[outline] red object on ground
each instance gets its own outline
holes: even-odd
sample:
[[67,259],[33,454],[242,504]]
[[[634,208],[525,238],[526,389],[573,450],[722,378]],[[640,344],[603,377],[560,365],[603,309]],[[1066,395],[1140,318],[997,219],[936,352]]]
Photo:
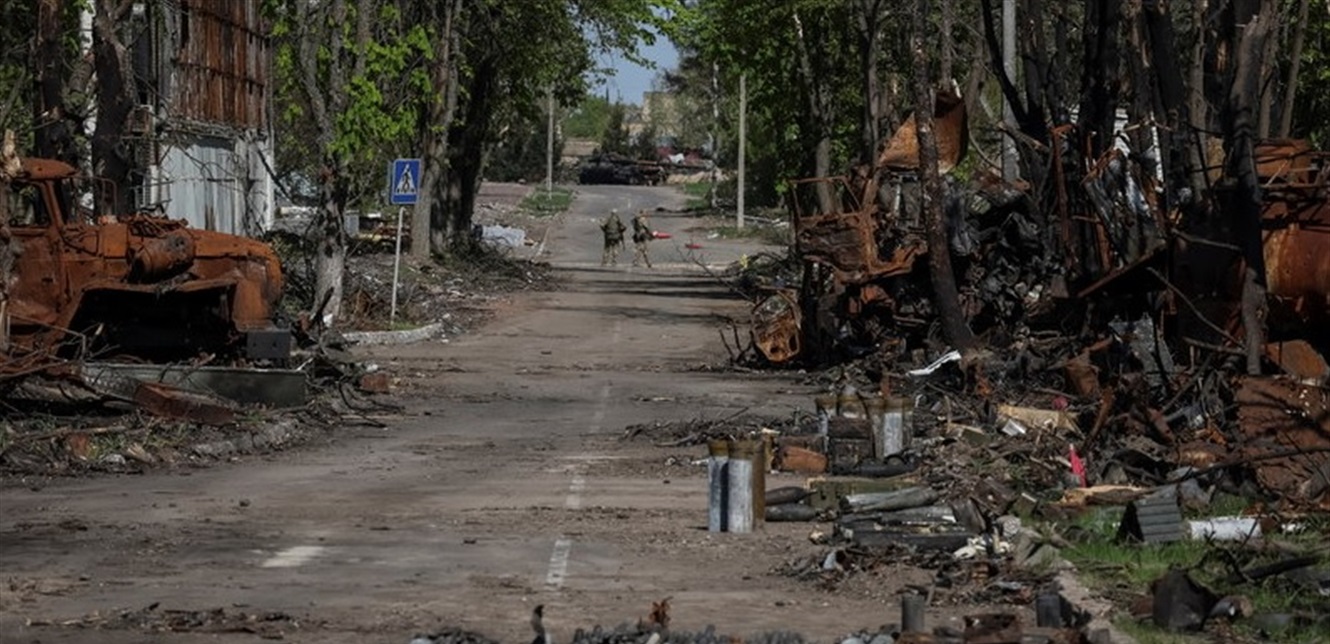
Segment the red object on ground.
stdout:
[[694,242],[690,242],[685,244],[685,248],[694,250],[703,248],[700,244],[692,243]]
[[672,235],[668,233],[657,231],[653,231],[653,237],[656,239],[668,239],[672,238]]
[[1069,446],[1069,459],[1072,471],[1078,478],[1082,487],[1088,487],[1088,479],[1084,463],[1077,453],[1074,444]]

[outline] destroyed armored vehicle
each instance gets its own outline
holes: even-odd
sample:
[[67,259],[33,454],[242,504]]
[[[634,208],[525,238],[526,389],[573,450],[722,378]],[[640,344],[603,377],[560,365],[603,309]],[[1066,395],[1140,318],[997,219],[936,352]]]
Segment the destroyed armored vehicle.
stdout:
[[137,360],[162,361],[188,360],[203,356],[263,358],[283,358],[290,348],[290,334],[273,323],[284,284],[279,259],[268,245],[248,238],[187,227],[186,222],[143,213],[96,217],[85,202],[93,192],[84,190],[74,167],[56,160],[26,158],[0,201],[0,258],[6,274],[5,301],[0,306],[0,343],[7,355],[5,371],[11,373],[38,370],[56,361],[79,357],[127,357]]

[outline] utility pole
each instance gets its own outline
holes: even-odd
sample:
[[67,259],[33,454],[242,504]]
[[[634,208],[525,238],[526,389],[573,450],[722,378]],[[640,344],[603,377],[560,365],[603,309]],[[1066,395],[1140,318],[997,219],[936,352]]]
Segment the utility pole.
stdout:
[[746,136],[746,74],[741,73],[739,87],[739,130],[738,135],[739,139],[737,165],[737,227],[741,229],[745,226],[745,158]]
[[709,198],[709,204],[712,211],[717,210],[717,191],[719,179],[718,154],[719,136],[719,97],[718,64],[713,62],[711,79],[712,93],[712,104],[713,120],[711,125],[710,144],[710,152],[712,157],[711,180],[711,186]]
[[553,88],[552,83],[548,89],[548,116],[547,139],[547,170],[545,184],[547,200],[552,194],[552,185],[554,162],[554,129],[555,121],[554,116],[555,110]]
[[[1012,83],[1016,83],[1016,0],[1003,0],[1002,21],[1003,72]],[[1003,181],[1012,182],[1018,178],[1017,158],[1014,137],[1008,133],[1004,133],[1002,138],[1001,159]],[[1014,110],[1004,91],[1003,96],[1003,124],[1005,128],[1015,128]]]

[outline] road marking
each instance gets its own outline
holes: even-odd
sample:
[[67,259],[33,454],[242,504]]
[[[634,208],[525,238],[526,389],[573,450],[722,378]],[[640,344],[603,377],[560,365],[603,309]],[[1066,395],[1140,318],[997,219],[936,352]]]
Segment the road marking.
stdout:
[[261,564],[262,568],[291,568],[303,565],[323,553],[327,549],[322,546],[295,546],[279,552]]
[[582,508],[582,502],[581,493],[585,490],[586,482],[584,475],[579,472],[574,475],[565,504],[566,508],[572,510],[577,510]]
[[[561,535],[555,541],[546,578],[546,586],[556,590],[562,587],[567,578],[569,559],[573,543],[572,539]],[[587,484],[586,475],[587,463],[583,462],[571,467],[572,478],[565,501],[565,507],[570,510],[580,510],[582,506],[582,496]],[[612,383],[607,382],[600,389],[592,419],[591,433],[600,433],[612,393]],[[611,345],[616,345],[621,340],[622,320],[616,320],[611,333]]]
[[553,589],[558,589],[562,587],[566,579],[570,553],[572,545],[571,539],[561,537],[556,540],[550,562],[550,566],[546,578],[546,586]]

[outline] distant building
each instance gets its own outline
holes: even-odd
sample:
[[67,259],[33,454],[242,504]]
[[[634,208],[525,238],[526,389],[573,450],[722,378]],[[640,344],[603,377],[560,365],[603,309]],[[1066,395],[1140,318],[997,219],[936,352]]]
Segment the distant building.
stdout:
[[681,118],[677,96],[671,93],[658,91],[644,92],[641,113],[641,120],[645,123],[653,124],[659,137],[677,138],[681,132]]

